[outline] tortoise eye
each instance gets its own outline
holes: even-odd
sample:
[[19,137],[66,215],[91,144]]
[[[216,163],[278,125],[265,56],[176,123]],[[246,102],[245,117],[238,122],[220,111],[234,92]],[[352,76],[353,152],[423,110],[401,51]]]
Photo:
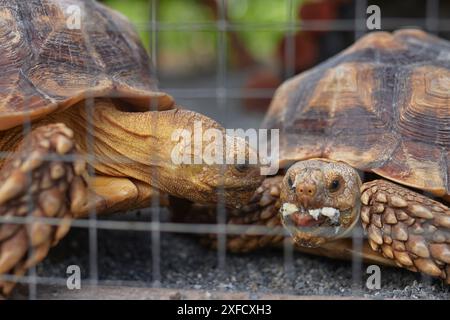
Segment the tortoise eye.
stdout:
[[246,172],[249,168],[249,165],[247,164],[236,164],[235,166],[236,170],[242,173]]
[[294,183],[291,176],[288,176],[287,182],[288,186],[290,189],[294,189]]
[[331,182],[329,186],[330,193],[331,192],[335,192],[339,190],[341,186],[341,179],[337,178],[334,178]]

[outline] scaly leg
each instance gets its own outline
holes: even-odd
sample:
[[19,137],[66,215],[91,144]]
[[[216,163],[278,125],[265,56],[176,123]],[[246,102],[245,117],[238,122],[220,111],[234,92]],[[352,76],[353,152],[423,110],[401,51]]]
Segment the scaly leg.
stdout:
[[[282,234],[255,234],[255,226],[259,228],[264,227],[272,228],[279,227],[281,233],[281,222],[278,216],[279,204],[280,186],[283,176],[276,176],[264,180],[262,184],[257,190],[249,203],[241,209],[227,210],[227,224],[244,226],[248,229],[240,235],[228,234],[226,238],[226,248],[231,252],[246,252],[281,242],[284,237]],[[198,223],[205,223],[212,224],[217,223],[216,219],[217,215],[215,207],[193,204],[191,208],[186,210],[187,204],[182,202],[180,205],[172,204],[172,209],[175,222]],[[217,235],[211,234],[201,239],[202,243],[213,248],[217,248]]]
[[[34,129],[6,159],[0,171],[0,218],[4,219],[0,223],[0,275],[5,274],[20,276],[24,275],[28,269],[42,260],[47,254],[51,246],[56,245],[60,239],[64,237],[69,230],[71,220],[76,214],[85,210],[87,202],[87,184],[84,177],[86,170],[85,162],[81,159],[66,159],[77,155],[76,147],[73,141],[73,132],[62,124],[53,124]],[[41,221],[34,221],[18,223],[13,218],[59,218],[59,223],[51,225]],[[8,295],[14,286],[14,281],[0,280],[0,294]]]
[[[85,163],[79,155],[73,140],[73,132],[62,124],[51,124],[34,129],[30,134],[6,160],[0,171],[0,178],[3,182],[0,188],[0,218],[8,220],[8,218],[59,218],[57,225],[39,221],[18,223],[5,221],[0,221],[0,274],[19,277],[25,274],[27,270],[43,260],[51,247],[57,244],[69,231],[72,219],[86,217],[92,212],[102,214],[150,206],[153,197],[158,196],[161,205],[168,205],[167,197],[144,183],[124,178],[97,176],[88,178]],[[15,285],[14,281],[0,280],[0,295],[8,296]]]
[[400,267],[406,268],[412,271],[419,271],[429,275],[442,278],[450,285],[450,209],[439,202],[390,182],[383,180],[376,180],[364,184],[361,189],[362,193],[361,199],[362,203],[361,216],[363,225],[367,232],[372,249],[383,254],[383,256],[394,261]]
[[89,186],[95,199],[89,199],[93,205],[88,206],[86,210],[79,214],[78,217],[85,217],[89,215],[91,209],[95,206],[95,212],[101,214],[105,214],[149,207],[152,205],[152,201],[157,197],[159,201],[159,206],[169,206],[168,195],[160,192],[149,185],[139,181],[126,178],[105,176],[100,176],[91,177]]
[[[246,226],[247,230],[243,234],[237,235],[228,235],[226,241],[226,248],[231,252],[247,252],[269,246],[279,246],[283,244],[284,236],[278,233],[277,235],[257,235],[251,234],[253,225],[258,227],[265,226],[270,228],[282,226],[278,212],[280,206],[279,201],[280,185],[283,179],[282,175],[265,179],[261,186],[256,192],[251,202],[241,210],[227,211],[227,223],[237,225]],[[327,243],[320,247],[315,248],[311,248],[294,245],[295,250],[304,253],[336,259],[349,260],[356,256],[368,263],[375,263],[390,266],[395,266],[394,262],[384,257],[379,253],[373,251],[367,242],[364,242],[361,251],[355,251],[353,247],[351,238],[344,238]],[[194,204],[190,211],[186,215],[183,209],[187,207],[184,203],[176,212],[176,220],[180,222],[199,223],[216,223],[216,209],[211,207],[199,206]],[[212,234],[203,238],[202,241],[205,245],[217,248],[217,236]]]

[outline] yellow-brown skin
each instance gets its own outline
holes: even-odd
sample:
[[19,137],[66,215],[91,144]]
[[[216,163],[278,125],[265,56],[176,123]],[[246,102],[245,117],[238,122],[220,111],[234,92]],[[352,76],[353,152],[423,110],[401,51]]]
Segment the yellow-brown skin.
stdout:
[[[172,135],[175,130],[184,128],[193,132],[193,122],[202,121],[204,130],[215,128],[225,132],[221,125],[206,116],[187,110],[177,109],[165,111],[145,112],[133,112],[121,111],[121,102],[109,99],[97,99],[93,108],[88,113],[84,101],[60,113],[53,114],[32,124],[34,128],[54,123],[63,123],[74,132],[74,139],[83,156],[91,155],[88,162],[99,176],[122,177],[142,182],[162,192],[203,204],[216,203],[218,194],[223,191],[222,197],[228,207],[240,206],[247,202],[262,180],[258,165],[253,165],[242,168],[235,165],[180,164],[176,166],[171,159],[171,153],[178,141],[172,141]],[[0,148],[5,151],[11,151],[24,134],[21,127],[5,132],[0,141]],[[242,148],[237,144],[232,152],[237,152]],[[254,151],[245,144],[247,154]]]
[[[161,205],[169,205],[167,194],[203,204],[214,204],[221,200],[229,207],[236,208],[246,203],[262,180],[258,166],[214,165],[175,165],[171,158],[171,152],[178,141],[172,141],[172,133],[177,129],[193,130],[193,121],[202,121],[203,129],[214,128],[225,131],[217,122],[194,112],[177,109],[166,111],[132,112],[122,111],[123,104],[120,100],[97,99],[89,109],[82,103],[34,122],[28,129],[19,127],[0,133],[0,149],[10,155],[0,163],[0,217],[22,218],[26,215],[35,218],[59,218],[54,226],[38,220],[30,224],[0,224],[0,273],[21,276],[31,267],[43,260],[49,251],[70,230],[70,221],[75,218],[85,217],[91,214],[100,214],[148,207],[157,196]],[[242,140],[238,140],[230,152],[235,153],[245,148],[248,157],[253,150]],[[8,295],[14,286],[14,282],[0,280],[0,294]],[[96,176],[91,176],[86,166],[86,161]]]
[[[69,1],[51,0],[30,1],[8,0],[0,9],[0,69],[2,73],[0,84],[0,151],[6,153],[6,159],[0,157],[0,218],[5,218],[0,223],[0,276],[6,274],[20,276],[46,256],[49,248],[57,243],[69,230],[72,219],[89,215],[148,207],[157,196],[160,205],[168,205],[168,194],[200,203],[215,203],[220,200],[230,207],[236,207],[246,202],[261,181],[258,168],[229,165],[174,165],[170,154],[176,142],[170,138],[176,129],[192,129],[194,120],[202,121],[204,130],[214,128],[225,131],[218,123],[204,116],[177,108],[171,96],[158,90],[148,55],[132,23],[124,16],[95,1],[73,0]],[[67,28],[67,9],[74,5],[80,7],[83,12],[79,28]],[[15,284],[0,278],[0,295],[9,293]],[[7,219],[20,219],[26,216],[33,218],[20,224]],[[53,224],[35,219],[54,218]]]
[[[120,105],[111,100],[99,98],[93,111],[88,113],[83,103],[79,104],[60,114],[51,115],[43,121],[62,122],[74,130],[76,141],[84,153],[94,155],[99,158],[92,164],[96,171],[101,175],[130,178],[145,183],[162,192],[178,197],[205,204],[210,203],[217,203],[219,192],[223,192],[223,200],[228,207],[242,206],[251,196],[262,180],[258,165],[253,165],[242,168],[233,164],[219,165],[195,164],[174,164],[171,158],[171,154],[178,141],[172,141],[172,134],[179,129],[188,129],[193,135],[194,127],[194,122],[199,121],[203,124],[203,130],[214,128],[224,132],[223,127],[215,121],[203,115],[187,110],[178,109],[155,112],[129,112],[120,110]],[[86,124],[91,122],[94,136],[91,142],[93,150],[89,150],[89,128]],[[232,151],[235,155],[242,148],[237,143]],[[245,147],[246,153],[253,152],[244,141],[240,141]],[[207,143],[203,142],[203,152]],[[191,148],[192,154],[195,148]]]

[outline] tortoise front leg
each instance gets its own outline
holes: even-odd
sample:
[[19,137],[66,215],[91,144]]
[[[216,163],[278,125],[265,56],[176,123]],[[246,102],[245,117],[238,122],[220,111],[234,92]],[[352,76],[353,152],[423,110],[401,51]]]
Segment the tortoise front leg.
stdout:
[[[249,204],[228,219],[227,223],[230,225],[247,225],[248,227],[244,233],[236,235],[227,235],[226,246],[228,251],[235,252],[247,252],[268,246],[280,243],[285,237],[281,234],[255,234],[259,230],[254,230],[253,226],[270,228],[266,230],[270,232],[272,228],[279,227],[281,233],[282,227],[278,214],[279,206],[279,198],[283,176],[276,176],[274,177],[266,178],[261,185],[256,191],[252,199]],[[216,241],[213,243],[216,245]]]
[[361,189],[361,217],[363,225],[367,232],[372,249],[382,253],[384,257],[394,260],[397,265],[413,271],[419,271],[432,276],[442,278],[450,285],[450,209],[441,203],[425,196],[385,180],[376,180],[364,184]]
[[[100,214],[150,206],[153,197],[158,196],[161,205],[168,205],[167,196],[161,194],[147,184],[126,178],[102,176],[88,177],[85,164],[73,140],[73,131],[62,124],[51,124],[34,129],[8,157],[0,171],[0,218],[4,219],[0,224],[0,275],[23,276],[28,270],[46,257],[50,247],[55,246],[69,231],[72,219],[86,217],[92,212]],[[0,295],[9,295],[16,282],[0,279]],[[13,218],[56,218],[57,223],[45,223],[45,221],[21,221],[21,223],[6,220]]]
[[164,207],[169,205],[168,195],[160,192],[149,185],[145,183],[132,179],[120,177],[115,177],[98,175],[94,177],[91,177],[89,186],[92,195],[89,202],[89,206],[83,211],[78,214],[78,217],[87,217],[95,206],[95,212],[99,214],[106,214],[150,207],[155,199],[158,199],[158,205]]
[[[87,184],[84,177],[86,170],[85,161],[71,158],[77,154],[72,131],[62,124],[51,124],[33,130],[29,135],[24,138],[17,148],[9,155],[0,171],[0,218],[4,219],[0,223],[0,275],[5,274],[20,276],[24,275],[28,269],[40,262],[47,254],[51,246],[56,245],[61,238],[69,231],[71,219],[78,213],[86,210],[87,196]],[[57,224],[48,224],[42,221],[13,221],[14,218],[55,218],[59,219]],[[13,281],[0,280],[0,294],[8,295],[14,286]]]
[[[229,252],[247,252],[271,245],[279,243],[283,240],[284,236],[281,234],[266,234],[268,235],[256,234],[259,232],[253,227],[267,227],[271,229],[275,227],[280,227],[281,233],[281,222],[278,216],[279,204],[280,186],[283,176],[275,176],[277,177],[266,178],[254,194],[250,202],[241,209],[227,210],[227,225],[237,225],[246,227],[246,231],[240,234],[228,234],[226,238],[226,247]],[[217,212],[215,207],[198,206],[195,203],[190,210],[186,213],[186,205],[172,206],[175,221],[191,223],[216,223]],[[216,234],[211,234],[201,239],[202,243],[213,248],[217,248],[218,240]]]

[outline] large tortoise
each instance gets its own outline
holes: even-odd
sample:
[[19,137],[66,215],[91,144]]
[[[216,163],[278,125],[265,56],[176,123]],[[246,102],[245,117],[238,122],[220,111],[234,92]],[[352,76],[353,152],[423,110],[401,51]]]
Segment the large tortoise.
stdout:
[[[192,132],[194,122],[199,121],[205,129],[214,128],[226,133],[218,123],[202,115],[177,108],[171,96],[157,90],[149,65],[150,60],[130,23],[121,15],[94,1],[70,0],[43,0],[39,1],[1,0],[0,5],[0,68],[2,75],[0,82],[0,148],[2,155],[0,162],[0,251],[0,294],[9,294],[14,284],[11,277],[20,276],[46,256],[50,247],[55,245],[69,230],[71,219],[85,217],[91,215],[150,206],[154,197],[158,197],[162,206],[168,203],[166,194],[201,203],[216,203],[219,198],[231,207],[245,203],[262,181],[257,166],[227,165],[175,164],[171,156],[177,141],[171,136],[176,130],[185,129]],[[243,140],[236,139],[234,149],[227,148],[223,153],[253,152]],[[81,13],[80,29],[74,29],[69,23],[68,13],[77,12]],[[198,150],[186,147],[183,151],[187,156],[198,155]],[[41,218],[55,218],[51,225]]]
[[[226,243],[229,250],[242,252],[282,242],[283,237],[269,230],[282,224],[286,227],[301,251],[336,258],[348,258],[357,257],[369,262],[402,267],[444,279],[450,285],[450,210],[445,204],[449,197],[450,183],[450,43],[419,30],[405,29],[393,33],[381,32],[370,33],[343,52],[314,68],[285,82],[277,91],[262,127],[280,130],[280,173],[276,176],[267,178],[255,194],[252,201],[239,212],[230,211],[229,224],[249,225],[245,234],[229,236]],[[367,232],[366,240],[360,246],[351,240],[361,224]],[[213,244],[218,244],[212,235]],[[195,219],[195,213],[188,218]]]

